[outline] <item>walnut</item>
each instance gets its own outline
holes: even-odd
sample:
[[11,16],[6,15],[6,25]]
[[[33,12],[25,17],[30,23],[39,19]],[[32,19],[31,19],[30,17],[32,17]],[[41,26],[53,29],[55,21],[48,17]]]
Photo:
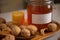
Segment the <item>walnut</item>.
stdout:
[[53,23],[49,23],[51,24],[48,24],[48,31],[56,31],[57,29],[57,24]]
[[29,30],[27,29],[22,29],[21,34],[22,37],[30,37],[30,35],[31,35]]
[[8,40],[15,40],[15,37],[12,35],[5,35],[7,36],[3,39]]
[[16,25],[16,24],[10,21],[11,22],[6,22],[6,25],[9,27],[11,27],[11,25]]
[[45,35],[45,31],[48,29],[46,28],[42,29],[41,28],[40,33],[43,35]]
[[37,31],[38,30],[36,26],[32,25],[28,25],[27,29],[29,29],[30,30],[32,35],[34,35]]
[[11,31],[11,29],[9,27],[8,28],[6,24],[0,24],[0,31],[10,33]]
[[26,25],[25,25],[18,26],[22,29],[26,29],[28,27]]
[[3,29],[7,27],[7,25],[5,24],[0,24],[0,29]]
[[6,23],[6,20],[5,19],[0,17],[0,25],[2,23]]
[[10,27],[10,26],[14,24],[11,22],[7,22],[6,25]]
[[10,34],[11,30],[9,27],[5,27],[7,28],[2,29],[2,31],[9,32]]
[[11,33],[16,36],[20,34],[21,30],[17,25],[11,25],[11,31],[12,29]]

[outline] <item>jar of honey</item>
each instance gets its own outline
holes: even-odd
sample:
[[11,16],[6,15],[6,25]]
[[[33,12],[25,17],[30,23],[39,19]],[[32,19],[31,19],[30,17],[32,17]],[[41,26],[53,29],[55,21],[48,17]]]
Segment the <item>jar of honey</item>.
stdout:
[[24,23],[24,12],[15,11],[13,12],[12,13],[12,22],[19,25],[23,25]]
[[47,26],[52,20],[52,12],[53,10],[52,5],[52,1],[48,0],[29,0],[28,3],[27,9],[28,15],[28,22],[29,26],[31,23],[32,25],[36,25],[39,30],[47,27]]

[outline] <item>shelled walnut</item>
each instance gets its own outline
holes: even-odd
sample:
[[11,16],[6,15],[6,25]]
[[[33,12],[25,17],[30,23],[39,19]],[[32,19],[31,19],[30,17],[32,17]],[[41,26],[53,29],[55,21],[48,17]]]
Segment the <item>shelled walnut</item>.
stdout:
[[46,28],[42,29],[41,28],[40,33],[43,35],[47,34],[44,32],[48,29]]

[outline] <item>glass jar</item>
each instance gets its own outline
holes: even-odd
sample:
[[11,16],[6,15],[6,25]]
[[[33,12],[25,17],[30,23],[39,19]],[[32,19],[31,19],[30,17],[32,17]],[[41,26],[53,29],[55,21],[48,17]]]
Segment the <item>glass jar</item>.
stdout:
[[53,10],[52,5],[52,1],[48,0],[29,0],[28,3],[27,11],[28,13],[28,24],[31,25],[29,24],[36,25],[37,26],[39,30],[47,27],[48,24],[51,23],[52,19],[52,12]]
[[24,12],[15,11],[13,12],[12,13],[12,22],[18,25],[23,25],[24,23]]

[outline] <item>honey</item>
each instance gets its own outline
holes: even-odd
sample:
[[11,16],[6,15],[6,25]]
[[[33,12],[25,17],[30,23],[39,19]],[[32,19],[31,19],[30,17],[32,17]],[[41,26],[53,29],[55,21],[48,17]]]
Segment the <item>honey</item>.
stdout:
[[12,13],[12,21],[17,24],[20,25],[24,24],[24,12],[18,12],[16,11]]
[[[44,3],[43,4],[40,4],[40,3],[35,1],[34,2],[31,2],[28,4],[27,11],[28,11],[28,23],[29,25],[32,24],[32,25],[36,25],[40,31],[40,29],[45,28],[47,27],[48,24],[52,21],[52,5],[49,4],[47,4],[46,3],[44,4]],[[46,4],[46,5],[45,4]]]

